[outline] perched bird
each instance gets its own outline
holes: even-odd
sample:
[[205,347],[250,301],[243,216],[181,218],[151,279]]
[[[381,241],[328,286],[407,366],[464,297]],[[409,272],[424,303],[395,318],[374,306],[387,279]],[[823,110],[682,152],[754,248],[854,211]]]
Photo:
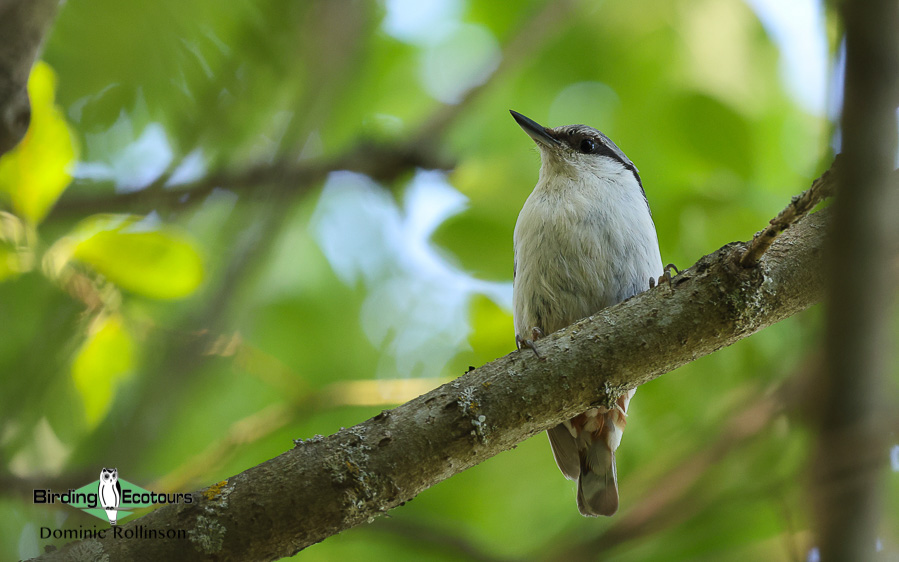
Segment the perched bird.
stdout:
[[[539,148],[542,163],[537,183],[521,210],[514,231],[514,254],[513,313],[517,347],[529,347],[537,353],[533,341],[647,289],[663,272],[656,231],[637,168],[613,142],[601,132],[586,125],[573,125],[547,128],[512,110],[512,116]],[[619,507],[615,457],[625,427],[628,405],[634,393],[633,389],[620,397],[613,408],[597,407],[547,430],[556,464],[567,478],[578,481],[577,504],[583,516],[613,515]]]

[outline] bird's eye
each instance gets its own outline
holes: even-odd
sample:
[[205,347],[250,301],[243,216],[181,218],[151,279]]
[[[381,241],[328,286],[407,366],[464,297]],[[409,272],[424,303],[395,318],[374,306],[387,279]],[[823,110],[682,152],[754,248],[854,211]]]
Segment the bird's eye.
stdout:
[[596,147],[595,140],[588,138],[586,138],[581,141],[579,148],[580,152],[586,154],[590,153],[594,151]]

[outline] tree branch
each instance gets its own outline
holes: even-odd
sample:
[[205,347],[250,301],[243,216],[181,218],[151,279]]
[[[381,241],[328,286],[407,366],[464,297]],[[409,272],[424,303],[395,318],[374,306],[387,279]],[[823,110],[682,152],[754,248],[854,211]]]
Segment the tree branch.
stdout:
[[[528,353],[514,352],[392,410],[330,436],[298,441],[294,449],[194,495],[192,504],[168,505],[125,525],[123,529],[189,529],[189,541],[94,540],[77,543],[92,552],[109,554],[110,559],[151,560],[172,558],[206,560],[270,559],[288,556],[335,533],[367,521],[414,498],[420,492],[594,405],[611,403],[618,394],[737,341],[811,306],[821,298],[824,284],[821,253],[829,209],[805,217],[776,240],[755,269],[738,265],[746,244],[734,242],[705,257],[671,281],[581,321],[536,343],[545,362]],[[63,560],[71,545],[41,559]]]
[[46,34],[55,16],[60,0],[0,0],[0,83],[0,156],[12,149],[24,136],[30,122],[31,111],[27,90],[28,78]]

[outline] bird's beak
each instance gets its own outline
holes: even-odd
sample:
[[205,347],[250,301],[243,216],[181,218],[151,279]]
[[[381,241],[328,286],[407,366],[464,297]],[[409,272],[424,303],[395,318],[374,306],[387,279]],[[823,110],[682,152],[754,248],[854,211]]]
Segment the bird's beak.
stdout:
[[509,110],[513,117],[522,129],[537,143],[549,147],[555,147],[562,143],[553,136],[551,129],[542,126],[523,115],[513,110]]

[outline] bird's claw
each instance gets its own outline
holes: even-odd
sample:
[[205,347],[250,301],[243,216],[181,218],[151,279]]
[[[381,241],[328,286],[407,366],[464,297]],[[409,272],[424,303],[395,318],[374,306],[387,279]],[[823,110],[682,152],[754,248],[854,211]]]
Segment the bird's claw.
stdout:
[[675,271],[675,275],[679,275],[681,273],[674,264],[669,264],[664,267],[664,273],[658,279],[658,281],[651,277],[649,281],[650,289],[654,288],[657,284],[660,286],[663,282],[668,285],[669,289],[673,290],[671,270]]
[[519,351],[523,348],[527,348],[533,351],[539,360],[546,360],[538,351],[534,342],[538,339],[542,338],[544,335],[541,329],[534,327],[532,330],[532,339],[523,339],[516,334],[516,345]]

